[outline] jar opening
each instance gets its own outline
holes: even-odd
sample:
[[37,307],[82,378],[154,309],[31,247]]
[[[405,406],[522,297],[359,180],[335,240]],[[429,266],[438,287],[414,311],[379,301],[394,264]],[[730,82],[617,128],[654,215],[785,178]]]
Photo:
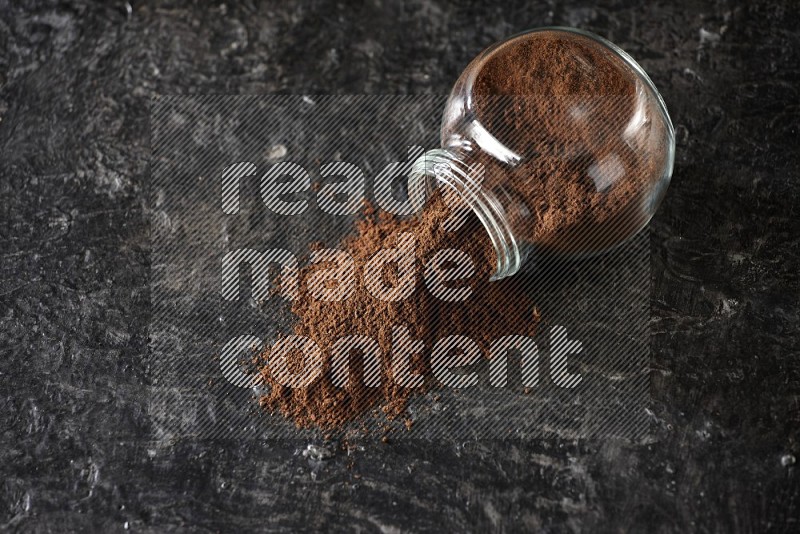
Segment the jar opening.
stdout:
[[484,168],[479,165],[469,166],[453,151],[442,149],[434,149],[425,153],[415,161],[409,174],[408,191],[416,208],[420,209],[437,188],[444,186],[454,192],[475,214],[487,232],[495,252],[496,262],[495,271],[490,280],[494,281],[516,274],[525,259],[525,255],[509,224],[501,203],[493,194],[482,187]]

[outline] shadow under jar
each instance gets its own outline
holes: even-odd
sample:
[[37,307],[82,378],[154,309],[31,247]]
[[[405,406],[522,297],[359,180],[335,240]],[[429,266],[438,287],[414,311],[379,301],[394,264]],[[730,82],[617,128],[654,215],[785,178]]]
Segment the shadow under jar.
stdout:
[[674,154],[674,130],[661,96],[642,68],[626,53],[608,41],[590,33],[570,28],[542,28],[515,35],[486,49],[468,65],[456,83],[446,103],[441,128],[441,148],[428,151],[413,164],[408,187],[427,198],[437,187],[449,187],[476,213],[490,237],[498,260],[493,280],[515,274],[529,257],[545,252],[573,257],[598,253],[618,245],[645,227],[662,201],[672,173]]

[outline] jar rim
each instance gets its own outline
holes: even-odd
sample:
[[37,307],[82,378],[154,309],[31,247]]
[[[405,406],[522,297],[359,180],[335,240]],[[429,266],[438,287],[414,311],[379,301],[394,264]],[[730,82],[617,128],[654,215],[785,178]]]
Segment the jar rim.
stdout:
[[507,220],[501,202],[490,192],[481,187],[481,180],[476,177],[485,171],[481,164],[469,165],[454,152],[446,149],[434,149],[426,152],[415,161],[409,174],[408,191],[414,205],[418,211],[439,186],[446,186],[471,208],[486,231],[494,249],[496,261],[495,271],[489,281],[498,280],[515,274],[519,271],[527,256],[526,250],[516,238]]

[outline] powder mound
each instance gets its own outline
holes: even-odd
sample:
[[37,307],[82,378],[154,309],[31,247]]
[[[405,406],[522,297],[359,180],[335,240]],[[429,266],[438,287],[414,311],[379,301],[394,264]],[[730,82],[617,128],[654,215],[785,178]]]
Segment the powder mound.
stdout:
[[[340,301],[325,301],[313,297],[309,286],[318,283],[319,270],[331,268],[327,263],[314,263],[300,270],[300,296],[293,302],[292,311],[296,317],[293,334],[311,339],[322,351],[321,374],[307,387],[288,387],[271,367],[269,349],[260,355],[260,376],[270,390],[259,399],[259,404],[269,412],[282,414],[300,427],[316,427],[330,431],[365,416],[391,420],[402,417],[409,428],[412,423],[405,411],[410,395],[438,386],[430,371],[430,353],[437,340],[450,334],[470,337],[487,355],[491,340],[506,334],[534,335],[536,311],[515,280],[488,282],[495,267],[494,252],[485,230],[471,213],[459,228],[450,232],[446,223],[451,212],[443,194],[435,193],[417,218],[403,219],[366,207],[352,234],[343,240],[340,247],[354,259],[355,285],[349,297]],[[379,251],[396,248],[403,236],[416,244],[413,265],[414,283],[406,298],[386,302],[373,296],[374,280],[365,275],[369,261]],[[446,249],[460,250],[471,258],[475,273],[471,277],[445,283],[450,289],[468,288],[472,291],[466,300],[447,302],[432,294],[424,278],[425,266],[436,253]],[[349,356],[349,374],[345,383],[334,381],[332,350],[337,341],[346,336],[365,336],[375,341],[380,348],[378,372],[364,363],[369,361],[356,349]],[[393,343],[392,332],[396,327],[405,327],[410,338],[423,342],[424,348],[410,357],[409,371],[424,375],[424,385],[415,388],[402,386],[392,364]],[[402,273],[390,263],[378,275],[386,287],[396,288]],[[303,356],[298,352],[287,358],[289,370],[303,368]],[[334,290],[335,283],[322,283],[326,290]]]

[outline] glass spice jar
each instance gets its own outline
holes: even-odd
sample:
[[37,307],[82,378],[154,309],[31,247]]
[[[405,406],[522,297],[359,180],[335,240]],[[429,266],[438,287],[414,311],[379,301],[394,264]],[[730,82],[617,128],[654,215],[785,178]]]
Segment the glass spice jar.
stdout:
[[409,194],[420,200],[429,197],[437,187],[448,187],[473,210],[489,234],[497,260],[493,280],[516,274],[528,257],[545,252],[573,257],[598,253],[618,245],[645,227],[662,201],[672,173],[675,147],[673,127],[661,96],[643,69],[623,50],[603,38],[582,30],[555,27],[537,29],[515,35],[486,49],[467,66],[453,88],[445,106],[441,128],[441,148],[426,152],[413,164],[409,179]]

